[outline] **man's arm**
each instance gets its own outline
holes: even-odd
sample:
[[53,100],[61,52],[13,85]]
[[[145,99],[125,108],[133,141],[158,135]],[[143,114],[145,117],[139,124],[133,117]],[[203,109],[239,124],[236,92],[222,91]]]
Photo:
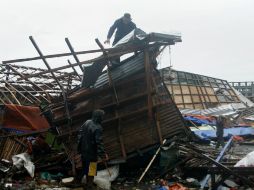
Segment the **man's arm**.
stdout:
[[110,43],[110,39],[115,31],[118,25],[119,21],[120,20],[116,20],[112,26],[110,28],[107,35],[107,39],[104,43],[106,44],[107,42],[109,44]]
[[80,128],[78,136],[78,144],[77,149],[78,153],[81,153],[81,147],[82,141],[84,130],[85,129],[83,129],[86,124],[86,121]]

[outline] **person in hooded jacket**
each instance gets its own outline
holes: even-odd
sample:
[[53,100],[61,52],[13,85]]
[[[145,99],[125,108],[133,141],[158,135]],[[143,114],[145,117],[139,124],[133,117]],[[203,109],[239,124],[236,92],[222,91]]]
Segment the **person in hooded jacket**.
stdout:
[[81,155],[82,165],[82,170],[81,174],[79,174],[81,178],[85,175],[86,175],[86,180],[87,182],[85,188],[91,190],[95,188],[93,184],[94,176],[96,176],[97,170],[97,162],[101,161],[105,161],[108,157],[106,153],[105,152],[104,146],[102,138],[103,130],[101,125],[103,118],[104,114],[105,114],[103,110],[95,110],[92,115],[92,119],[87,120],[81,127],[79,135],[78,150],[78,151]]

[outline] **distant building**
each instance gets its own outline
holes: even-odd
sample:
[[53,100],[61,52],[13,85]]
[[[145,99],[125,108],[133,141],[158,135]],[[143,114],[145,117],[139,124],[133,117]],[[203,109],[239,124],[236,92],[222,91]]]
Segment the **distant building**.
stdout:
[[252,101],[254,101],[254,83],[253,81],[251,82],[230,82],[230,85],[234,87],[237,91],[241,92],[241,94],[242,94],[246,97]]

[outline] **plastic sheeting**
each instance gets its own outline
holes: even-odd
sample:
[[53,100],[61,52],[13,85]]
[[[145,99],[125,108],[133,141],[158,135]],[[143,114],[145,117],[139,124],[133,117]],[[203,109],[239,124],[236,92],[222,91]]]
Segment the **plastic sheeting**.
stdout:
[[20,153],[22,154],[14,155],[12,158],[13,162],[13,166],[14,165],[19,169],[20,169],[24,166],[25,169],[27,170],[31,177],[34,177],[35,166],[34,166],[33,162],[31,162],[30,156],[26,153]]
[[101,188],[106,190],[110,190],[111,188],[111,182],[115,180],[118,177],[119,173],[119,165],[115,165],[115,166],[110,167],[107,169],[98,171],[97,174],[94,179],[94,183],[98,185]]
[[185,115],[184,118],[185,120],[195,122],[193,123],[200,124],[214,125],[216,124],[214,119],[213,121],[211,118],[203,116],[197,116],[189,115]]
[[6,104],[8,105],[4,105],[4,110],[1,123],[2,128],[15,130],[22,131],[34,131],[38,130],[47,129],[49,128],[49,125],[46,119],[41,114],[39,107],[26,106],[22,106],[11,104]]
[[[111,188],[111,182],[115,180],[118,177],[119,173],[119,165],[115,165],[103,170],[97,171],[97,174],[94,178],[94,182],[98,187],[106,190],[110,190]],[[84,184],[86,180],[86,176],[84,176],[83,181]]]
[[[236,128],[232,128],[224,129],[224,138],[228,138],[233,135],[236,136],[241,136],[254,135],[254,128],[250,127],[238,127]],[[216,130],[196,130],[194,131],[193,131],[196,135],[203,139],[217,138],[216,137]]]
[[253,151],[249,153],[245,156],[245,157],[236,163],[234,167],[253,167],[254,165],[254,151]]
[[230,116],[228,115],[235,116],[233,115],[237,116],[238,115],[238,111],[236,110],[244,109],[247,107],[242,103],[231,103],[233,104],[228,104],[220,106],[215,108],[203,109],[180,109],[180,112],[183,114],[195,114],[207,116],[213,115],[214,116],[224,115],[225,116]]
[[136,28],[120,40],[119,41],[114,47],[117,47],[129,45],[138,44],[150,42],[169,42],[170,44],[174,44],[177,42],[182,42],[181,38],[181,34],[171,33],[172,34],[153,33],[146,34],[145,32],[138,28]]

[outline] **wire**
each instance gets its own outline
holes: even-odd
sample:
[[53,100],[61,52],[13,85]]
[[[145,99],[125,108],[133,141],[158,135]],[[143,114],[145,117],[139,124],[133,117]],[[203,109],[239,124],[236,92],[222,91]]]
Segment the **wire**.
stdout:
[[171,48],[169,44],[168,48],[169,46],[168,50],[169,48],[169,56],[170,64],[170,68],[174,66],[172,65],[171,52]]

